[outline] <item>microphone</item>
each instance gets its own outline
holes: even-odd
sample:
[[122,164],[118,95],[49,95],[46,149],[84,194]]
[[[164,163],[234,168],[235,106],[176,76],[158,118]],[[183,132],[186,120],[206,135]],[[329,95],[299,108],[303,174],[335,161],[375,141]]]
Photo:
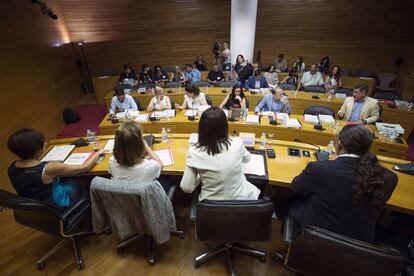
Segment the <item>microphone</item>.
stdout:
[[295,137],[294,141],[309,145],[317,148],[317,151],[315,151],[315,155],[318,161],[322,161],[329,160],[329,152],[325,150],[321,150],[320,146],[302,141],[303,140],[297,139]]
[[[414,164],[412,159],[411,163],[399,164],[394,165],[394,166],[392,169],[398,172],[414,175]],[[397,156],[397,158],[400,158],[402,156],[394,152],[380,148],[377,150],[380,152],[391,154]]]
[[155,110],[155,103],[153,103],[153,110],[150,116],[149,115],[149,119],[151,122],[155,122],[156,121]]
[[314,125],[314,129],[322,131],[324,130],[319,118],[319,113],[316,114],[316,115],[318,119],[318,124]]
[[196,116],[194,113],[194,101],[195,100],[191,99],[191,104],[192,116],[188,116],[188,120],[190,121],[194,121]]

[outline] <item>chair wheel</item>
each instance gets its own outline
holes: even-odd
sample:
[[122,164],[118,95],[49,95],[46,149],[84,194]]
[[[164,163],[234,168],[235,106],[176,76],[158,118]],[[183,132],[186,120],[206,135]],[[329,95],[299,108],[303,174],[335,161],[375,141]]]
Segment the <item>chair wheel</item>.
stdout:
[[77,270],[79,271],[84,269],[85,268],[85,264],[82,262],[80,263],[78,263],[77,266]]
[[117,248],[117,253],[120,254],[123,252],[123,248],[121,247],[119,248]]
[[196,268],[196,269],[200,267],[201,265],[199,262],[195,261],[194,262],[194,268]]
[[260,262],[262,263],[266,263],[266,257],[260,257]]
[[43,270],[45,267],[45,263],[43,262],[37,264],[37,269],[39,270]]
[[180,234],[179,237],[180,239],[184,239],[185,236],[184,233]]
[[155,264],[155,260],[153,259],[149,259],[149,261],[148,261],[151,266],[154,266]]

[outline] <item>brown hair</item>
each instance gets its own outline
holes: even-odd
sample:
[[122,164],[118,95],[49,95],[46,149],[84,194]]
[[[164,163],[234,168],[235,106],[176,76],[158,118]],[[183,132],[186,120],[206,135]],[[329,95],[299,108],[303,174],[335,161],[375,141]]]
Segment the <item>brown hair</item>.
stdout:
[[121,124],[116,132],[115,137],[115,141],[114,145],[113,154],[115,158],[120,165],[127,166],[132,166],[138,163],[145,155],[145,145],[143,141],[142,132],[141,127],[137,123],[132,121],[128,121]]

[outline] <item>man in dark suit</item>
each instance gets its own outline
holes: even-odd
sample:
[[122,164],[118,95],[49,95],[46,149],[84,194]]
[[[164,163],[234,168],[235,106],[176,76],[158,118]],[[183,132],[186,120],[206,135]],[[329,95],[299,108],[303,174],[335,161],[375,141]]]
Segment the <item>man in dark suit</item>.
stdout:
[[373,242],[375,234],[375,227],[382,208],[392,195],[398,181],[396,174],[380,166],[375,155],[369,152],[373,137],[372,133],[364,127],[359,125],[348,125],[343,128],[335,145],[337,156],[335,160],[322,161],[309,163],[305,170],[292,181],[292,188],[295,198],[289,210],[289,216],[294,220],[297,229],[302,226],[313,225],[356,239],[368,242]]
[[260,70],[256,70],[255,72],[254,70],[254,75],[249,77],[248,81],[246,83],[246,88],[249,89],[253,89],[268,88],[269,86],[267,82],[265,77],[263,77]]

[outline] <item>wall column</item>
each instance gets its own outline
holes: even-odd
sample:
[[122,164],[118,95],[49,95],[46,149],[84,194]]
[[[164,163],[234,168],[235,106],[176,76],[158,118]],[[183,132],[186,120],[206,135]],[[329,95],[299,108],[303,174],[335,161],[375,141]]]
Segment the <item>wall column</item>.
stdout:
[[253,62],[254,47],[255,39],[256,20],[258,0],[231,0],[231,25],[230,44],[232,64],[234,64],[236,60],[237,55],[242,54],[249,62]]

